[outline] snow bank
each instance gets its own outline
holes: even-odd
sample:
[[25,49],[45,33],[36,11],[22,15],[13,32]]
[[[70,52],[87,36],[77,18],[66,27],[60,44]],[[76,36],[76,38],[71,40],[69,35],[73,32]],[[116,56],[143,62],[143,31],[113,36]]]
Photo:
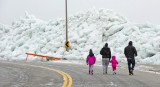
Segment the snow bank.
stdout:
[[[26,56],[25,54],[26,52],[39,54],[44,55],[59,57],[70,59],[85,59],[88,54],[89,49],[93,49],[93,51],[98,60],[101,60],[101,56],[99,53],[101,49],[107,41],[112,52],[112,55],[116,55],[119,61],[127,61],[123,53],[125,45],[127,47],[129,40],[133,41],[133,44],[136,48],[138,52],[138,56],[136,57],[136,61],[141,63],[158,64],[160,65],[160,55],[159,51],[160,51],[159,47],[160,41],[160,26],[153,25],[149,24],[132,24],[128,22],[125,18],[114,12],[110,10],[102,9],[98,10],[91,10],[84,12],[80,12],[76,14],[69,17],[69,37],[70,45],[69,52],[66,52],[64,47],[65,37],[65,19],[60,18],[51,20],[47,22],[41,20],[32,15],[30,15],[26,12],[25,16],[20,18],[18,21],[14,21],[11,26],[0,25],[0,58],[4,59],[13,60],[24,60]],[[41,60],[40,58],[29,56],[29,60]]]

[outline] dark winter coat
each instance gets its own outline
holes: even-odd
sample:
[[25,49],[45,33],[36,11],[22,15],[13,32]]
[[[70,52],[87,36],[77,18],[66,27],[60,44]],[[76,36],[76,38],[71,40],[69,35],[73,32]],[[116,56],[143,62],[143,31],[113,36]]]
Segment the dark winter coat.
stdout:
[[106,44],[105,47],[102,48],[100,52],[100,53],[102,56],[102,58],[111,58],[111,52],[109,46],[108,48],[108,44]]
[[133,57],[137,56],[137,52],[134,46],[132,46],[132,42],[130,41],[128,46],[126,48],[125,46],[124,53],[127,59],[128,58],[135,58]]

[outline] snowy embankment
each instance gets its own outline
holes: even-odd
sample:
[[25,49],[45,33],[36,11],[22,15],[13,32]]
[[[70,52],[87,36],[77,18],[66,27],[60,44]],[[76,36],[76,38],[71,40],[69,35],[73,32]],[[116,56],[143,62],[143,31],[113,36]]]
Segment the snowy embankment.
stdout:
[[[70,46],[69,52],[66,52],[64,47],[65,37],[65,19],[57,19],[51,20],[47,22],[41,20],[27,13],[17,21],[13,22],[12,26],[8,26],[0,25],[0,58],[6,60],[4,59],[11,60],[24,60],[26,57],[25,52],[40,54],[44,55],[64,58],[71,59],[85,59],[88,54],[89,49],[93,49],[93,51],[97,59],[97,60],[101,60],[101,56],[99,53],[101,49],[107,41],[112,52],[112,55],[116,55],[119,61],[127,61],[123,53],[125,45],[127,47],[129,40],[133,41],[133,44],[136,48],[138,52],[138,56],[136,57],[136,61],[141,63],[156,64],[160,64],[160,26],[153,25],[149,24],[133,24],[128,22],[125,18],[114,12],[109,10],[103,9],[98,10],[92,10],[85,12],[81,12],[69,17],[69,36]],[[29,60],[40,60],[40,58],[29,56]]]

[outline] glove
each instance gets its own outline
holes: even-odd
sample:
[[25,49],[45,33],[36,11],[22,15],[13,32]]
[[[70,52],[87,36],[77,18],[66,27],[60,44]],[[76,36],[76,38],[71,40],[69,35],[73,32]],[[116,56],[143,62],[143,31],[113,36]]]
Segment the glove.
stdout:
[[88,61],[86,64],[88,65]]

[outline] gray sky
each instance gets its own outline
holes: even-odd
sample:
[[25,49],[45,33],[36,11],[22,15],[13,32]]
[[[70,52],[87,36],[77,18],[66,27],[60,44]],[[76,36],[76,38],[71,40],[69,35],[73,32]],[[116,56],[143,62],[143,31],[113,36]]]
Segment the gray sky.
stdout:
[[[93,8],[93,7],[98,8],[103,8],[110,9],[114,11],[127,18],[132,22],[137,23],[144,23],[149,22],[155,24],[159,24],[160,26],[160,18],[159,20],[160,13],[160,9],[159,11],[160,5],[160,0],[68,0],[68,15],[73,14],[79,11],[85,11],[85,10]],[[47,20],[59,17],[65,17],[65,0],[0,0],[0,23],[3,24],[10,24],[15,20],[19,20],[17,19],[21,16],[24,16],[25,11],[27,11],[31,14],[34,14],[37,18],[48,21]]]

